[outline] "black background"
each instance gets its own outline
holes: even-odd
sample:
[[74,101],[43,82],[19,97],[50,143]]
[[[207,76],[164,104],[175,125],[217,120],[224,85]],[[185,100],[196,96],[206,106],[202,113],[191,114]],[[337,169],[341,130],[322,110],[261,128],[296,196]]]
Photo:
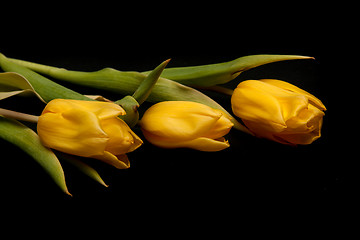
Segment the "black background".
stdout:
[[[3,206],[11,209],[10,219],[15,222],[18,217],[40,215],[45,221],[65,217],[64,228],[75,228],[77,221],[87,221],[112,226],[120,233],[126,229],[132,235],[144,231],[152,234],[164,235],[167,229],[178,234],[189,235],[191,228],[199,233],[232,234],[240,227],[268,225],[279,215],[284,221],[280,223],[291,225],[286,219],[295,219],[299,216],[305,216],[309,227],[316,226],[318,216],[333,216],[336,212],[348,211],[350,204],[359,191],[354,182],[357,176],[352,166],[357,157],[351,155],[350,137],[355,135],[350,129],[354,122],[343,119],[348,117],[346,99],[352,94],[344,92],[348,87],[344,80],[349,79],[343,66],[350,40],[331,15],[307,5],[302,8],[272,11],[260,10],[255,6],[239,9],[223,6],[200,17],[197,13],[206,10],[181,8],[172,14],[149,13],[137,23],[137,18],[111,13],[102,21],[89,15],[71,22],[63,15],[60,21],[45,30],[24,24],[21,31],[13,31],[1,40],[0,51],[7,56],[76,70],[93,71],[106,67],[111,67],[125,71],[150,71],[162,61],[172,57],[168,67],[208,64],[229,61],[241,56],[256,54],[289,54],[311,56],[317,60],[300,60],[269,64],[243,73],[229,85],[234,87],[241,81],[249,79],[274,78],[290,82],[317,96],[327,106],[321,138],[310,145],[292,147],[249,136],[233,129],[227,137],[231,145],[229,149],[213,153],[200,152],[186,149],[167,150],[154,147],[146,141],[142,147],[130,154],[131,168],[126,170],[118,170],[97,161],[89,160],[90,164],[96,168],[109,187],[105,188],[81,174],[67,164],[63,164],[69,190],[74,197],[64,195],[39,166],[20,150],[1,140],[1,182]],[[0,106],[39,115],[44,105],[35,98],[27,99],[15,97],[0,102]],[[100,94],[117,101],[121,96],[88,88],[63,84],[85,94]],[[214,99],[231,111],[230,98],[216,94],[210,94]],[[137,11],[130,16],[138,16],[143,13]],[[141,130],[135,129],[136,133],[142,138]],[[45,18],[40,18],[35,24],[39,25]]]

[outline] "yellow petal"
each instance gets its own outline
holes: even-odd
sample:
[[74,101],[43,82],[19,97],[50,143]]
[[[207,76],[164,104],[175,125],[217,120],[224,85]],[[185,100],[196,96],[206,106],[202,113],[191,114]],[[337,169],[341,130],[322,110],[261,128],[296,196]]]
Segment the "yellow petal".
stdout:
[[[257,122],[255,122],[247,120],[243,120],[244,124],[251,130],[251,132],[255,134],[255,136],[256,136],[260,138],[266,138],[274,141],[278,141],[274,137],[275,132],[273,127],[267,124],[260,124]],[[282,131],[277,131],[277,132],[281,132]],[[281,129],[284,130],[285,128]],[[281,143],[283,143],[282,141]]]
[[259,81],[261,81],[281,88],[287,90],[297,93],[301,94],[307,97],[312,104],[321,110],[326,110],[326,108],[322,102],[317,98],[313,95],[287,82],[279,80],[271,79],[263,79]]
[[241,82],[236,89],[235,89],[231,99],[232,108],[235,115],[245,120],[267,124],[271,125],[275,130],[280,131],[286,127],[285,121],[282,115],[282,111],[281,106],[277,98],[271,94],[268,93],[268,87],[270,85],[254,80],[246,80],[248,81]]
[[321,134],[322,118],[321,118],[316,126],[316,128],[313,128],[312,131],[309,132],[297,133],[292,134],[289,132],[279,134],[278,137],[294,145],[299,144],[305,145],[310,144],[317,139],[321,137]]
[[115,155],[121,155],[133,151],[142,145],[142,141],[129,127],[124,121],[116,117],[114,118],[108,119],[100,121],[101,123],[102,129],[106,132],[109,137],[109,141],[108,142],[105,150]]
[[109,139],[106,133],[101,128],[98,119],[94,114],[76,109],[65,110],[63,113],[54,113],[48,112],[41,115],[38,122],[37,129],[39,137],[45,146],[67,153],[87,157],[102,153],[105,149],[107,143]]
[[84,111],[92,112],[100,119],[105,119],[121,115],[125,115],[126,113],[120,106],[114,103],[107,102],[91,101],[72,100],[68,99],[54,99],[48,103],[46,107],[43,112],[44,113],[48,112],[59,113],[64,112],[71,109],[76,109]]
[[295,116],[302,110],[308,107],[308,99],[303,95],[286,90],[266,83],[261,81],[249,80],[239,84],[238,88],[235,89],[232,99],[232,104],[234,113],[243,119],[268,125],[278,132],[286,128],[286,121]]
[[317,108],[310,104],[309,104],[308,108],[303,110],[295,117],[287,121],[287,125],[288,127],[286,131],[289,132],[301,132],[303,133],[312,131],[323,117],[325,113],[321,111]]
[[213,128],[222,115],[222,114],[205,105],[199,103],[182,101],[169,101],[167,102],[162,102],[154,105],[146,111],[140,123],[142,128],[148,132],[166,138],[172,138],[180,141],[193,139],[206,134],[209,130]]
[[[223,114],[220,118],[210,130],[204,135],[201,137],[205,137],[209,138],[214,139],[220,138],[229,133],[234,124],[224,115]],[[219,111],[221,112],[220,109]]]
[[223,150],[229,147],[231,147],[230,146],[229,142],[224,139],[225,138],[213,139],[202,137],[194,140],[190,141],[184,143],[185,147],[186,147],[202,151],[212,152],[219,151]]
[[126,154],[116,156],[113,154],[107,151],[106,151],[101,155],[92,156],[93,158],[98,159],[119,169],[126,169],[130,167],[130,162]]
[[277,134],[277,136],[293,144],[310,144],[321,136],[321,131],[323,120],[324,113],[317,108],[309,104],[309,108],[304,110],[295,118],[291,119],[287,122],[288,128],[284,132]]
[[227,148],[231,145],[224,138],[214,139],[212,139],[204,137],[197,138],[192,140],[184,141],[171,141],[171,139],[161,137],[161,136],[154,135],[144,130],[143,129],[143,133],[146,139],[154,145],[159,147],[166,148],[189,148],[202,151],[209,151],[207,152],[219,151]]

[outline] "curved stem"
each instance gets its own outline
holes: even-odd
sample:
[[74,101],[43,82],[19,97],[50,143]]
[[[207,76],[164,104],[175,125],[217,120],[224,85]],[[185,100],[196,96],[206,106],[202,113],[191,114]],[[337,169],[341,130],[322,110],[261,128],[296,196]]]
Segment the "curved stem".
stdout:
[[199,87],[199,89],[201,89],[208,90],[220,93],[227,95],[232,96],[232,95],[234,91],[234,90],[224,87],[220,86],[211,86],[209,87]]
[[5,109],[1,108],[0,109],[0,115],[4,116],[4,117],[18,120],[30,122],[37,123],[39,117],[37,116],[26,114],[18,112]]

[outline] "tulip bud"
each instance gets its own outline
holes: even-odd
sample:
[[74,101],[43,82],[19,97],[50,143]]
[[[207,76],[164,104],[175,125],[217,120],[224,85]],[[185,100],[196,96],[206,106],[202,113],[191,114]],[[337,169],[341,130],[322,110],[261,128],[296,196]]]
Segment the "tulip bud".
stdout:
[[220,151],[230,146],[223,136],[229,132],[233,124],[226,116],[223,112],[199,103],[183,101],[166,101],[155,104],[146,111],[140,123],[145,138],[154,145],[165,148],[190,148],[202,151]]
[[125,122],[116,116],[125,115],[125,111],[117,104],[107,102],[55,99],[48,103],[38,120],[37,130],[42,143],[46,146],[66,153],[84,157],[89,157],[101,160],[118,168],[128,168],[130,164],[127,158],[126,153],[134,151],[142,144],[142,140],[131,130]]
[[280,143],[293,145],[302,144],[310,144],[321,136],[321,130],[325,108],[322,102],[314,96],[307,92],[291,84],[278,80],[268,80],[249,80],[240,83],[234,91],[231,101],[234,114],[242,119],[244,123],[256,136],[266,138]]

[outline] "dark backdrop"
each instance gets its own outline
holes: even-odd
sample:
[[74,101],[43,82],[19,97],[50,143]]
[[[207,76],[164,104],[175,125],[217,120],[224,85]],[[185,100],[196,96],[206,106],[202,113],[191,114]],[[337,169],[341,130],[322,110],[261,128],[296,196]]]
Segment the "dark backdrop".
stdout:
[[[321,137],[311,145],[292,147],[249,136],[233,129],[228,136],[231,147],[223,151],[212,153],[183,149],[167,150],[158,148],[145,141],[143,146],[129,155],[132,168],[125,170],[119,170],[95,161],[89,161],[99,172],[109,187],[105,188],[89,179],[65,163],[64,168],[69,189],[73,197],[65,196],[34,161],[20,150],[1,140],[2,200],[21,217],[30,210],[31,214],[36,214],[45,209],[47,220],[54,216],[66,216],[69,221],[86,215],[90,221],[111,221],[103,218],[117,218],[119,227],[127,228],[131,226],[132,232],[137,232],[137,227],[153,224],[157,227],[146,230],[155,233],[165,225],[179,233],[184,228],[193,228],[220,233],[233,231],[240,224],[235,218],[246,219],[249,225],[264,221],[269,223],[282,211],[285,217],[295,217],[309,206],[314,207],[316,214],[320,208],[331,216],[335,208],[343,210],[359,190],[352,184],[357,176],[351,174],[353,157],[349,154],[348,134],[351,123],[344,121],[344,102],[338,100],[345,95],[342,83],[346,77],[339,60],[340,53],[346,52],[346,44],[340,46],[332,37],[343,33],[338,29],[330,28],[332,22],[317,15],[313,18],[302,18],[288,22],[284,19],[293,19],[293,14],[264,19],[257,25],[254,12],[247,16],[226,18],[222,15],[208,20],[194,22],[183,15],[145,21],[135,26],[126,24],[112,25],[96,25],[96,20],[66,28],[72,23],[60,24],[44,32],[24,27],[24,34],[14,38],[7,37],[0,46],[0,51],[7,56],[76,70],[93,71],[106,67],[111,67],[125,71],[130,70],[143,71],[152,69],[165,59],[173,58],[168,67],[209,64],[232,60],[238,57],[253,54],[292,54],[312,56],[317,60],[300,60],[275,63],[249,70],[233,81],[232,86],[246,79],[276,78],[293,83],[321,99],[327,108]],[[0,102],[0,106],[40,114],[43,104],[34,98],[24,99],[17,97]],[[112,93],[65,84],[84,94],[101,94],[113,100],[122,98]],[[230,98],[213,93],[213,98],[230,110]],[[314,13],[307,9],[303,9],[305,15]],[[141,130],[134,129],[141,138]],[[186,222],[176,223],[181,217]],[[95,220],[93,214],[102,216]],[[199,227],[204,222],[210,226]],[[221,228],[215,227],[224,222]],[[64,223],[68,227],[74,225]]]

